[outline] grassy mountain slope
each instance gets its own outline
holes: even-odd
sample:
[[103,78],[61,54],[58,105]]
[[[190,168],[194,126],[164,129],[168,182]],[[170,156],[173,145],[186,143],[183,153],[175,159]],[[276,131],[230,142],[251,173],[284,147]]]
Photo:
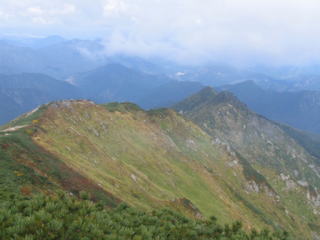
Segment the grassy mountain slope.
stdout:
[[[274,195],[277,200],[285,205],[285,213],[289,216],[294,214],[310,221],[310,225],[316,223],[318,227],[320,222],[319,217],[320,196],[319,192],[320,176],[320,169],[319,160],[315,154],[311,154],[308,148],[302,147],[297,140],[290,134],[277,124],[248,110],[249,109],[230,93],[222,92],[218,94],[211,88],[206,88],[199,93],[178,104],[174,108],[176,109],[186,117],[194,121],[205,131],[210,135],[215,138],[215,142],[234,150],[243,157],[241,164],[244,168],[244,173],[249,181],[248,190],[252,196],[259,192],[266,191],[264,187],[268,186],[267,194]],[[201,103],[193,104],[196,100],[201,98]]]
[[35,126],[37,119],[43,112],[46,107],[42,107],[34,111],[29,113],[21,117],[0,129],[0,157],[1,161],[0,176],[2,180],[0,184],[0,193],[2,200],[14,193],[21,193],[25,195],[29,195],[38,192],[43,192],[47,194],[52,194],[59,190],[64,190],[73,195],[79,195],[80,191],[86,191],[91,194],[94,200],[100,200],[109,206],[115,206],[120,200],[114,197],[99,186],[81,175],[69,167],[63,162],[32,141],[31,136],[35,130]]
[[293,138],[311,154],[311,155],[315,156],[317,162],[320,164],[320,147],[319,149],[320,143],[320,135],[314,134],[297,129],[291,127],[287,125],[279,124],[279,125],[287,134]]
[[[286,229],[296,236],[301,236],[305,239],[312,239],[311,225],[315,230],[320,218],[313,214],[311,205],[306,205],[303,215],[297,202],[305,199],[305,189],[298,187],[298,191],[280,191],[285,184],[278,177],[269,182],[269,176],[275,176],[275,170],[271,167],[255,164],[251,158],[240,151],[236,151],[221,142],[193,123],[172,110],[162,109],[145,112],[135,105],[130,103],[97,105],[89,101],[63,101],[49,104],[8,124],[2,128],[0,135],[1,146],[0,153],[6,165],[0,174],[6,175],[11,189],[23,191],[48,191],[62,188],[75,194],[82,190],[89,190],[97,199],[102,199],[111,205],[121,200],[141,209],[145,210],[162,207],[169,207],[196,218],[208,217],[215,214],[223,224],[238,220],[244,221],[245,229],[269,227],[276,229]],[[197,101],[197,105],[189,104],[187,109],[194,110],[196,105],[201,106],[205,98],[216,99],[217,94],[207,89],[202,94],[191,97]]]
[[[225,161],[233,161],[230,157],[212,145],[211,138],[192,123],[184,120],[171,110],[162,110],[146,113],[131,105],[112,105],[103,106],[95,105],[89,102],[66,102],[50,105],[40,121],[42,130],[34,135],[35,142],[65,162],[71,167],[100,185],[122,200],[145,209],[162,205],[177,207],[187,199],[197,206],[202,213],[208,216],[215,213],[225,222],[232,213],[239,216],[236,204],[231,201],[224,191],[215,172],[220,172],[216,168],[222,168],[231,173],[232,170],[225,167]],[[230,207],[225,206],[224,201],[230,201]],[[236,181],[236,177],[232,177]]]

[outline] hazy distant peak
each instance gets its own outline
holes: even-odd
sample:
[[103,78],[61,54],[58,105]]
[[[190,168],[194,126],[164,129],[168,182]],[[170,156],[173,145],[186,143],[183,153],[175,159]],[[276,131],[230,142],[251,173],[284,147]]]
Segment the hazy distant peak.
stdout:
[[175,105],[174,108],[179,109],[183,111],[187,111],[193,109],[193,108],[198,106],[211,100],[217,95],[216,91],[211,87],[205,87],[197,93],[189,97],[183,101]]
[[239,109],[246,110],[248,110],[246,105],[239,100],[233,93],[226,91],[225,91],[218,93],[212,88],[210,87],[206,87],[202,89],[202,90],[181,102],[175,105],[174,108],[184,111],[192,110],[194,108],[201,107],[199,106],[207,105],[208,107],[213,106],[220,104],[230,104]]
[[203,95],[210,96],[218,94],[216,92],[212,87],[208,86],[206,87],[204,87],[201,91],[200,90],[198,94],[201,95]]

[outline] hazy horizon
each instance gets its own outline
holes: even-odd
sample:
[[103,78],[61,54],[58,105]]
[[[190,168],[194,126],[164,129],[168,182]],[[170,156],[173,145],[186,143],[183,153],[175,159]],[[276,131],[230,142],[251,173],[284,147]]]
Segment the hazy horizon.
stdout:
[[231,0],[200,0],[175,0],[171,1],[149,0],[94,0],[89,2],[84,0],[50,1],[26,0],[0,0],[0,28],[2,37],[7,36],[29,36],[37,37],[55,35],[59,35],[67,38],[102,39],[105,48],[103,54],[109,55],[118,54],[125,54],[143,57],[159,57],[187,64],[201,64],[209,62],[227,63],[236,66],[259,65],[268,65],[272,66],[293,65],[297,66],[310,65],[317,65],[320,59],[320,46],[314,41],[320,37],[320,31],[317,25],[320,20],[318,12],[320,8],[320,2],[313,0],[304,1],[300,0],[262,1],[245,0],[241,1]]

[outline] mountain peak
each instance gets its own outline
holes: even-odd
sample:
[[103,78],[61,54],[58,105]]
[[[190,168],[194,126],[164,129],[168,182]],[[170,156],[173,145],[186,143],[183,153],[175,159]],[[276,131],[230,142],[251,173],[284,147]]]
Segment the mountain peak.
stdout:
[[197,93],[197,94],[205,96],[213,96],[211,95],[215,96],[216,95],[216,91],[211,87],[209,86],[207,86],[205,87]]
[[95,74],[100,73],[98,74],[104,73],[117,72],[129,72],[134,71],[122,65],[117,63],[109,63],[105,65],[98,68],[94,70],[89,72],[89,74]]
[[232,93],[227,91],[223,91],[216,95],[215,99],[214,100],[214,104],[227,103],[231,104],[232,105],[238,109],[247,110],[248,110],[247,106],[242,102]]
[[229,91],[233,92],[237,94],[238,93],[248,94],[252,95],[258,93],[258,94],[262,94],[264,91],[255,81],[251,80],[248,80],[234,84],[222,86],[218,89],[225,91]]
[[215,106],[219,104],[230,104],[234,106],[235,108],[247,111],[248,110],[247,106],[238,99],[235,95],[230,92],[225,91],[218,93],[212,88],[210,87],[206,87],[202,89],[202,90],[181,102],[175,105],[174,108],[184,112],[189,111],[195,108],[205,105],[211,106]]
[[173,106],[175,110],[176,109],[179,109],[183,111],[188,111],[193,109],[193,108],[210,101],[214,99],[217,95],[216,91],[211,87],[205,87],[197,93],[189,97],[183,101]]

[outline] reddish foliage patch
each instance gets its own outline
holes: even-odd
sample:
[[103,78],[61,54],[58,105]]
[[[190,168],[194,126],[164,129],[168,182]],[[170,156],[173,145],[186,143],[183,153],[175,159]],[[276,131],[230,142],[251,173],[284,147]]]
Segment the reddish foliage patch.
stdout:
[[21,194],[27,196],[31,195],[32,191],[32,187],[28,186],[22,186],[20,189]]
[[7,150],[10,146],[9,144],[2,144],[1,147],[3,150]]
[[85,191],[89,193],[90,193],[91,199],[91,200],[95,201],[99,200],[96,195],[95,193],[102,193],[114,203],[117,204],[121,202],[122,201],[115,197],[110,193],[106,192],[103,188],[99,186],[87,178],[83,176],[74,170],[63,163],[59,161],[59,166],[58,166],[61,173],[65,176],[63,179],[59,179],[60,183],[64,189],[65,189],[74,193],[78,195],[81,191]]
[[52,169],[55,169],[57,175],[50,174],[49,178],[54,178],[64,190],[71,192],[77,195],[82,191],[88,192],[91,196],[91,200],[96,201],[101,200],[101,197],[108,200],[110,207],[115,206],[121,202],[121,200],[117,198],[110,193],[106,191],[101,187],[75,170],[68,166],[44,148],[38,145],[37,146],[37,151],[47,157],[42,159],[37,159],[39,155],[33,157],[33,161],[37,161],[37,164],[29,164],[29,166],[46,176],[45,172],[49,173],[52,172]]

